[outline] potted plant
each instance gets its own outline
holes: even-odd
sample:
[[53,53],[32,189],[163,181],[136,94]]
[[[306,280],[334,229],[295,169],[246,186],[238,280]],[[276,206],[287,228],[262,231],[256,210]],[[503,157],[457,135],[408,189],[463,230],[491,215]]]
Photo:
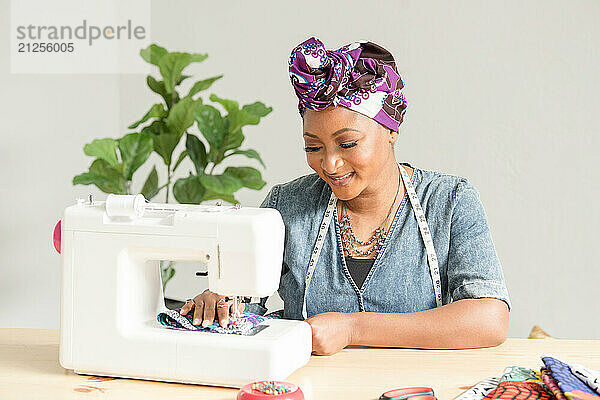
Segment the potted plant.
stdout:
[[[182,83],[192,77],[182,73],[189,64],[201,62],[208,58],[207,54],[180,52],[170,52],[154,43],[139,52],[141,57],[147,62],[158,67],[161,81],[148,74],[146,81],[149,88],[160,97],[160,101],[152,105],[143,117],[128,127],[132,132],[116,139],[110,138],[96,139],[84,146],[84,154],[95,158],[87,171],[74,177],[72,185],[95,185],[104,193],[131,194],[134,174],[148,159],[152,152],[156,152],[162,159],[167,181],[160,183],[155,164],[142,185],[141,192],[149,201],[164,190],[165,202],[169,203],[171,192],[178,203],[197,204],[207,200],[220,199],[233,204],[237,203],[234,193],[244,187],[256,190],[262,189],[265,183],[259,170],[249,166],[229,166],[220,172],[215,169],[231,157],[242,156],[255,160],[264,168],[264,163],[255,149],[241,149],[244,139],[243,128],[248,125],[256,125],[273,110],[259,101],[240,107],[238,102],[210,94],[209,99],[215,105],[205,104],[200,94],[224,76],[222,75],[196,81],[186,90],[182,90]],[[172,262],[160,261],[164,287],[175,273]],[[194,168],[176,180],[175,174],[182,161],[189,157]],[[180,142],[185,136],[185,148],[175,158],[173,153]],[[218,110],[217,105],[225,112]]]

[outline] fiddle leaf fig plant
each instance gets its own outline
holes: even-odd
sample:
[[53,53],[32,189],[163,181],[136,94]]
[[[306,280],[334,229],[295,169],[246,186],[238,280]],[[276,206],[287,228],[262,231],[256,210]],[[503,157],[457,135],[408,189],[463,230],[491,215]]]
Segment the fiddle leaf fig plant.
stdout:
[[[256,161],[265,169],[265,165],[256,149],[241,148],[245,139],[243,128],[249,125],[256,125],[273,110],[259,101],[240,107],[238,102],[212,94],[208,97],[213,104],[205,104],[200,94],[224,76],[222,75],[202,79],[187,85],[192,76],[182,74],[190,64],[204,62],[208,54],[180,52],[170,52],[154,43],[140,51],[141,58],[158,68],[160,79],[148,74],[145,84],[160,97],[140,119],[127,126],[131,132],[120,138],[107,138],[95,139],[83,147],[85,154],[94,158],[87,171],[74,177],[72,181],[73,185],[95,185],[104,193],[132,194],[132,183],[135,172],[147,162],[153,152],[157,153],[164,165],[153,165],[141,188],[141,192],[148,201],[165,189],[165,202],[169,203],[171,191],[179,203],[198,204],[204,201],[218,199],[237,204],[234,194],[241,188],[260,190],[266,185],[259,170],[250,166],[226,166],[223,170],[220,165],[230,157],[242,156]],[[163,288],[175,273],[171,262],[163,261],[161,265]],[[187,157],[194,168],[176,180],[175,172]],[[173,153],[185,136],[185,148],[178,155]],[[158,171],[164,167],[166,182],[160,182]]]
[[[148,87],[159,96],[160,101],[151,105],[146,113],[137,121],[129,125],[128,129],[136,131],[117,139],[108,138],[96,139],[84,146],[84,154],[95,158],[87,171],[73,178],[73,184],[95,185],[104,193],[131,194],[134,173],[149,159],[151,152],[157,153],[163,161],[163,167],[154,165],[143,183],[141,192],[149,201],[165,189],[165,202],[169,202],[171,191],[178,203],[197,204],[207,200],[219,199],[236,204],[234,193],[243,187],[260,191],[265,184],[260,171],[250,166],[227,166],[218,174],[215,169],[232,156],[243,156],[257,161],[264,169],[265,165],[256,149],[241,149],[245,139],[243,128],[249,125],[256,125],[273,110],[259,101],[241,106],[236,100],[225,99],[213,94],[208,97],[213,104],[205,104],[200,94],[211,87],[222,75],[199,80],[190,85],[186,91],[182,89],[182,83],[193,77],[182,73],[190,64],[202,62],[207,58],[207,54],[181,52],[171,52],[160,46],[153,44],[140,51],[141,57],[147,62],[159,68],[160,80],[150,75],[145,79]],[[177,180],[174,174],[186,157],[191,160],[193,168]],[[177,156],[173,153],[185,135],[185,148]],[[166,182],[160,183],[158,173],[164,167]]]

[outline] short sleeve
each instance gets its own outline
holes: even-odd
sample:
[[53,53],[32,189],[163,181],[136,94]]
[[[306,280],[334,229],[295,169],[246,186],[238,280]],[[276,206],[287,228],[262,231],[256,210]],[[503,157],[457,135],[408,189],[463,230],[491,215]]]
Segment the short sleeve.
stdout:
[[504,301],[510,310],[511,306],[501,265],[494,246],[486,215],[482,204],[477,189],[465,179],[461,179],[456,187],[453,197],[455,204],[451,221],[449,250],[448,257],[448,286],[450,295],[453,301],[468,298],[495,298]]
[[271,189],[265,198],[262,202],[260,206],[260,208],[277,208],[278,197],[279,195],[280,185],[276,185],[271,188]]

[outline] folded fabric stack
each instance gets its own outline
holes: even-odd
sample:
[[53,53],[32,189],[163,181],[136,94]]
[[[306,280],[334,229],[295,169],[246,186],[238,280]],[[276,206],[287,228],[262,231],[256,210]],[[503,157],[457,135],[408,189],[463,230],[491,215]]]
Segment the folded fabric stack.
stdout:
[[[600,400],[600,392],[598,389],[598,384],[600,381],[600,371],[595,371],[580,367],[577,370],[577,365],[573,367],[555,357],[549,356],[543,356],[542,360],[548,373],[547,375],[556,382],[558,391],[563,393],[566,398],[570,400]],[[587,381],[590,381],[594,387],[588,385]]]
[[600,371],[595,371],[584,367],[578,364],[568,364],[553,356],[547,355],[541,358],[544,364],[539,371],[517,366],[511,366],[506,368],[501,378],[489,378],[477,384],[459,396],[454,400],[506,399],[523,400],[527,399],[572,400],[600,400]]
[[179,330],[197,331],[215,333],[228,334],[247,335],[251,333],[259,324],[268,319],[279,318],[278,314],[274,313],[264,316],[259,315],[247,312],[242,313],[235,321],[231,319],[226,327],[221,327],[216,320],[209,327],[196,326],[192,324],[193,312],[189,312],[184,317],[180,313],[180,308],[163,312],[157,315],[157,321],[167,328]]

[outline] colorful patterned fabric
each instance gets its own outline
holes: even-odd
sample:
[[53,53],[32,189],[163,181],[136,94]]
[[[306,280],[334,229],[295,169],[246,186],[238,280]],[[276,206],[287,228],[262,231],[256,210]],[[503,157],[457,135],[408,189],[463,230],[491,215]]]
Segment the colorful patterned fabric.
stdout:
[[499,383],[498,387],[493,391],[486,395],[483,399],[510,399],[515,400],[538,399],[554,399],[553,395],[549,393],[539,384],[534,382],[518,381],[504,381]]
[[600,400],[599,396],[591,390],[597,390],[600,382],[600,372],[588,369],[578,364],[567,364],[554,357],[546,356],[541,358],[546,366],[539,371],[517,366],[510,366],[505,369],[501,378],[489,378],[479,383],[460,395],[455,400],[506,399],[520,400],[529,399],[586,400]]
[[488,394],[483,398],[488,399],[552,399],[554,398],[550,391],[543,382],[539,371],[517,366],[509,366],[504,371],[497,388]]
[[301,115],[306,108],[313,110],[323,110],[332,105],[337,107],[341,105],[373,119],[393,131],[397,131],[406,110],[407,103],[401,90],[404,84],[397,70],[393,56],[385,49],[374,43],[366,41],[358,41],[344,46],[337,50],[326,50],[324,45],[319,39],[312,37],[299,45],[292,50],[289,62],[289,72],[291,81],[299,101],[298,108]]
[[567,399],[562,391],[552,376],[550,372],[546,369],[542,369],[541,371],[542,375],[542,379],[546,385],[554,395],[557,400],[567,400]]
[[487,394],[496,389],[499,383],[500,378],[495,377],[491,377],[480,382],[475,385],[454,399],[455,400],[481,400]]
[[519,381],[534,382],[539,384],[543,384],[543,383],[540,371],[534,370],[528,368],[517,366],[510,366],[505,369],[501,378],[500,377],[500,382],[507,381]]
[[577,376],[572,373],[569,365],[554,357],[550,356],[544,356],[542,360],[556,382],[567,398],[571,400],[600,400],[600,397],[582,381]]
[[600,395],[600,371],[591,370],[581,365],[577,364],[569,364],[570,369],[572,373],[585,383],[586,385]]
[[169,329],[196,331],[216,333],[246,335],[250,334],[255,327],[267,319],[278,318],[277,316],[262,316],[246,312],[242,313],[236,322],[230,319],[228,327],[221,327],[216,320],[211,326],[207,327],[196,326],[192,324],[193,312],[189,312],[185,317],[180,314],[180,309],[174,309],[158,314],[157,321]]

